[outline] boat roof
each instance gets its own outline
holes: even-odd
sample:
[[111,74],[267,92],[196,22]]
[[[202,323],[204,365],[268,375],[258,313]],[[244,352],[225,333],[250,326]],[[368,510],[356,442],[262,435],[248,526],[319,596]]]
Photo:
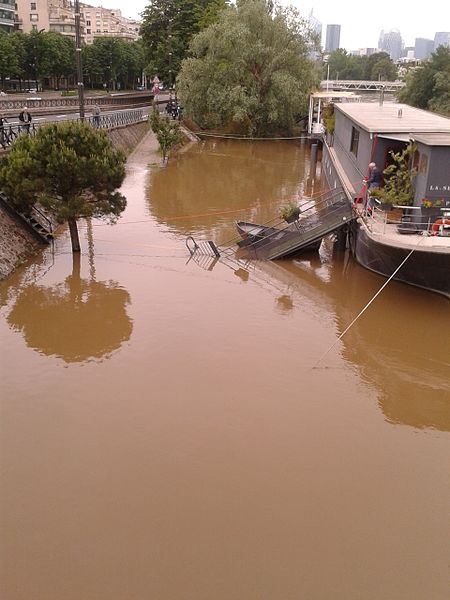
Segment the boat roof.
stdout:
[[435,146],[450,146],[450,133],[425,133],[427,134],[421,133],[423,134],[415,134],[414,139],[418,142],[420,142],[426,145]]
[[348,99],[357,100],[361,98],[361,95],[358,95],[353,92],[349,91],[343,92],[331,90],[327,91],[315,92],[311,94],[313,98],[324,99]]
[[380,103],[356,102],[352,103],[336,104],[335,109],[343,113],[350,119],[364,129],[371,133],[407,133],[413,138],[418,140],[418,134],[446,134],[450,136],[450,119],[430,112],[412,107],[408,105],[395,103]]

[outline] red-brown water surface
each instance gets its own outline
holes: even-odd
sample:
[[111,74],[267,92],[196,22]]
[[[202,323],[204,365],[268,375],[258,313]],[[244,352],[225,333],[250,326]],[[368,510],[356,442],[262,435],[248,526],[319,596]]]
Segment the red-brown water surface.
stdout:
[[82,226],[82,264],[73,263],[67,233],[62,233],[52,248],[0,284],[1,402],[0,447],[0,597],[4,600],[312,600],[448,599],[450,375],[450,314],[448,301],[438,296],[392,282],[357,323],[318,366],[317,361],[385,281],[341,255],[334,255],[330,241],[323,244],[320,253],[294,260],[263,264],[190,260],[184,242],[186,234],[220,243],[234,237],[234,220],[268,221],[288,197],[321,192],[320,179],[310,180],[308,147],[290,142],[252,143],[224,141],[196,144],[163,169],[146,167],[151,158],[145,142],[131,158],[123,188],[129,206],[115,227],[98,222]]

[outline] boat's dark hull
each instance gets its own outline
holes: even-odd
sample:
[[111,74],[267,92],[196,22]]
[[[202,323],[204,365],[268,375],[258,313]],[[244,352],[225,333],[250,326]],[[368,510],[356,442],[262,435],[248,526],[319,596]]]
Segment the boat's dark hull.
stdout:
[[[450,252],[439,252],[418,247],[412,254],[394,277],[396,280],[450,297]],[[351,248],[357,261],[363,266],[386,277],[390,277],[409,253],[411,249],[381,243],[370,236],[364,226],[357,221],[353,221],[351,231]],[[421,238],[417,238],[418,243]]]

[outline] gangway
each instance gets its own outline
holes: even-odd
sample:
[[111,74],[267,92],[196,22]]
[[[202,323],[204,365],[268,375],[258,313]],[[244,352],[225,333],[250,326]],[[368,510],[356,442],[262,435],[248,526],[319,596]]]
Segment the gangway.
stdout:
[[354,217],[352,208],[342,190],[337,189],[324,193],[314,201],[309,200],[300,204],[300,216],[295,222],[289,225],[282,221],[275,225],[267,236],[257,239],[252,243],[246,243],[246,249],[253,252],[256,258],[271,260],[291,255],[313,244],[327,235],[336,231],[350,222]]
[[355,216],[351,206],[342,190],[337,188],[321,195],[315,199],[306,199],[299,204],[300,213],[298,219],[289,225],[282,219],[273,219],[269,222],[261,226],[255,224],[255,229],[266,229],[267,233],[252,238],[251,233],[243,244],[239,237],[219,246],[211,241],[196,242],[190,235],[185,242],[191,255],[208,255],[214,258],[230,257],[230,253],[234,253],[233,246],[239,245],[247,255],[257,259],[272,260],[288,256],[298,252],[312,245],[327,235],[336,231],[349,223]]

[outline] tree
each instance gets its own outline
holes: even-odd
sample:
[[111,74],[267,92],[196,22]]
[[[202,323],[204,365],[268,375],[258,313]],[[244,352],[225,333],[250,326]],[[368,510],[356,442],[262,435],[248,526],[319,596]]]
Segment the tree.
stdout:
[[161,116],[157,108],[154,106],[149,118],[151,127],[155,134],[159,144],[163,159],[163,162],[165,162],[172,147],[178,144],[182,141],[182,134],[180,124],[176,121],[171,120],[168,116]]
[[19,63],[15,51],[15,47],[11,37],[0,30],[0,69],[1,87],[4,88],[4,82],[6,77],[14,77],[19,68]]
[[377,52],[365,58],[365,68],[364,77],[365,79],[375,81],[379,79],[387,81],[394,81],[397,77],[397,68],[387,52]]
[[298,118],[306,114],[308,98],[311,90],[318,82],[312,61],[308,58],[312,42],[312,35],[307,24],[294,8],[275,8],[273,16],[264,0],[246,0],[222,12],[217,22],[195,36],[190,47],[192,57],[184,61],[177,82],[179,94],[183,101],[186,114],[194,119],[203,127],[217,127],[234,123],[249,134],[266,134],[279,130],[290,131]]
[[431,56],[429,60],[425,61],[413,71],[407,74],[405,87],[398,93],[398,100],[419,108],[434,110],[450,116],[450,49],[441,45]]
[[75,45],[72,39],[57,33],[49,32],[46,39],[47,43],[46,52],[52,58],[48,61],[49,67],[46,75],[56,78],[56,87],[59,88],[61,76],[67,78],[76,72],[75,53]]
[[[387,53],[381,52],[368,56],[356,56],[349,54],[343,49],[339,49],[330,53],[328,60],[330,78],[362,80],[379,80],[379,79],[391,81],[397,79],[397,68]],[[324,69],[324,75],[326,74]]]
[[80,252],[80,246],[76,219],[88,217],[104,217],[113,220],[123,211],[126,205],[126,198],[116,191],[123,181],[125,174],[125,155],[120,151],[114,150],[106,132],[92,129],[86,123],[70,122],[41,126],[34,137],[23,135],[18,138],[2,161],[0,169],[0,186],[15,205],[26,211],[32,205],[38,202],[52,213],[60,223],[68,221],[71,237],[73,252]]
[[161,79],[173,84],[176,76],[179,71],[182,60],[186,57],[190,41],[193,36],[204,28],[215,22],[219,13],[227,4],[229,0],[151,0],[143,13],[143,21],[140,30],[147,59],[147,72],[152,75],[157,74]]

